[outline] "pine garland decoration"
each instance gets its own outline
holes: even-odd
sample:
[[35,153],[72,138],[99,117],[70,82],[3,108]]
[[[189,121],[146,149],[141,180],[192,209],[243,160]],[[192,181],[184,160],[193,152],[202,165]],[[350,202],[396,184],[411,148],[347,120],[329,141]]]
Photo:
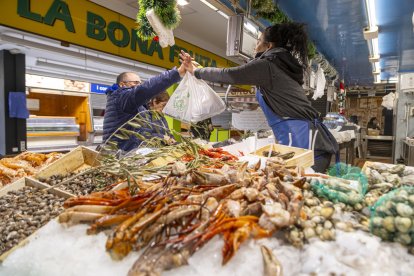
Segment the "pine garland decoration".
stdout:
[[176,0],[138,0],[139,10],[137,17],[137,22],[139,25],[137,31],[138,36],[144,40],[153,39],[156,35],[146,16],[147,11],[153,8],[156,14],[160,19],[163,24],[168,28],[172,29],[176,28],[179,24],[181,19],[180,13],[178,9]]
[[[273,0],[252,0],[251,5],[252,9],[256,11],[255,16],[258,18],[262,18],[269,21],[270,23],[274,24],[291,22],[290,18],[283,12],[279,8],[274,2]],[[316,54],[316,48],[313,42],[308,41],[308,59],[312,59]],[[231,0],[231,2],[234,6],[237,2],[241,2],[238,0]]]
[[155,12],[160,18],[161,22],[168,28],[172,29],[176,28],[179,24],[181,20],[181,18],[180,13],[177,7],[177,1],[175,0],[154,0],[155,4],[154,6]]

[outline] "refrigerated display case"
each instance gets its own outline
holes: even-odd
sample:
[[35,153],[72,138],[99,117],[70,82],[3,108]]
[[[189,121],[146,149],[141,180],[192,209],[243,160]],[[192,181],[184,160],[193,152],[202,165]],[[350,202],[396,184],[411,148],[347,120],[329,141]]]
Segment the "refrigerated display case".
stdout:
[[80,132],[80,126],[76,122],[76,117],[66,117],[44,116],[32,116],[27,119],[27,142],[29,150],[37,150],[48,147],[52,145],[54,149],[61,147],[67,147],[76,146]]

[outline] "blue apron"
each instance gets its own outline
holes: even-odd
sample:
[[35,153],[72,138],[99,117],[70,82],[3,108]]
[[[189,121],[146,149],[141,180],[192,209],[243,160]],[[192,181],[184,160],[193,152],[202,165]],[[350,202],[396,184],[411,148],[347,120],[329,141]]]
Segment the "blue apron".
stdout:
[[[256,92],[256,97],[264,113],[270,127],[271,127],[276,139],[279,144],[296,147],[307,149],[313,149],[313,145],[317,135],[317,132],[310,135],[310,127],[312,123],[315,125],[319,124],[326,128],[317,118],[313,121],[302,119],[285,118],[281,117],[274,112],[268,105],[265,101],[258,88]],[[314,159],[316,160],[322,157],[327,152],[315,150],[314,153]],[[339,154],[336,154],[336,159],[338,163]]]

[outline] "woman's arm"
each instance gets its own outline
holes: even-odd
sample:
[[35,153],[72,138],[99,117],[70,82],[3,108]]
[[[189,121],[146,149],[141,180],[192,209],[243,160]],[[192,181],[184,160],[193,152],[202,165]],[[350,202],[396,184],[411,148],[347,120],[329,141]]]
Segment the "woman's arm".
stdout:
[[271,79],[270,66],[268,61],[264,59],[259,60],[255,60],[243,65],[237,67],[227,68],[214,68],[210,67],[199,69],[194,70],[194,75],[196,78],[218,83],[231,84],[248,85],[267,86],[271,86]]

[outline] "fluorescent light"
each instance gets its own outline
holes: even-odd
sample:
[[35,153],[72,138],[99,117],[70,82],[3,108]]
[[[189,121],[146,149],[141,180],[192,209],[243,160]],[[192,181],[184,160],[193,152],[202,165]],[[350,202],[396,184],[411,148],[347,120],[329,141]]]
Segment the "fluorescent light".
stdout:
[[378,62],[374,62],[373,64],[373,68],[375,72],[379,72],[381,68],[380,67],[380,63]]
[[378,38],[374,38],[373,40],[372,38],[372,46],[373,56],[379,56],[379,51]]
[[189,4],[190,3],[186,0],[177,0],[177,4],[181,6],[184,6]]
[[103,73],[98,71],[100,70],[80,69],[78,68],[73,66],[63,65],[58,64],[47,61],[43,61],[40,60],[36,61],[36,66],[47,68],[55,70],[59,72],[72,72],[76,74],[81,74],[87,76],[89,76],[89,78],[92,78],[97,75],[109,79],[115,79],[117,75],[116,73]]
[[202,2],[210,8],[214,10],[215,11],[219,10],[213,5],[206,0],[199,0]]
[[227,14],[220,10],[217,10],[218,13],[227,19],[230,17],[227,15]]
[[251,23],[247,21],[248,22],[244,22],[244,27],[248,30],[254,34],[256,34],[257,36],[258,32],[258,28]]
[[368,14],[368,21],[370,28],[373,28],[375,26],[377,26],[376,13],[375,0],[365,0],[367,12]]
[[390,77],[388,80],[388,82],[393,83],[397,83],[398,79],[397,77]]

